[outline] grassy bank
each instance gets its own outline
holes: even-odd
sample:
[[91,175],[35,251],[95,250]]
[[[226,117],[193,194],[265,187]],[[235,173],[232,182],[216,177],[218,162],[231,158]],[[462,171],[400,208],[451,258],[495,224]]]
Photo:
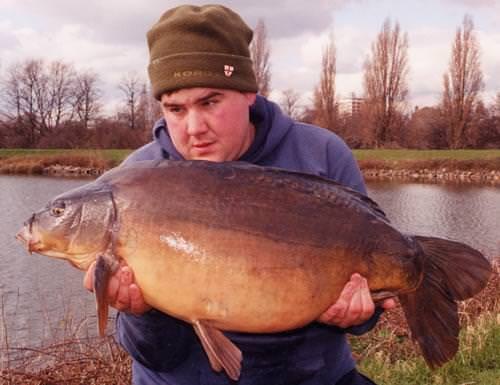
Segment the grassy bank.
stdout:
[[92,157],[118,163],[126,157],[133,150],[125,149],[103,149],[105,150],[97,149],[0,149],[0,159],[13,158],[11,157],[19,158],[23,157],[28,158],[42,158],[60,156],[73,157],[71,156]]
[[[495,264],[495,272],[487,287],[476,297],[460,304],[461,331],[459,352],[451,362],[434,371],[428,369],[409,337],[405,320],[400,307],[384,314],[375,329],[361,337],[351,337],[351,343],[360,370],[371,377],[380,385],[497,385],[500,377],[500,286],[500,266],[497,260]],[[12,356],[22,351],[24,358],[3,362],[0,367],[0,384],[48,385],[61,384],[69,385],[86,384],[100,384],[105,385],[130,383],[130,359],[112,338],[85,340],[71,340],[38,349],[26,348],[0,347],[0,358]]]
[[409,160],[413,161],[424,160],[442,160],[446,159],[459,161],[464,160],[491,160],[496,158],[500,158],[500,149],[484,150],[416,150],[402,149],[396,150],[374,149],[366,149],[361,150],[354,150],[355,157],[359,160],[383,160],[388,161]]
[[472,171],[500,171],[500,150],[355,150],[354,152],[362,170],[373,169],[407,170],[414,171],[427,169],[430,170],[440,170],[445,169],[449,170]]
[[[500,150],[355,150],[354,153],[362,169],[420,170],[427,169],[439,170],[444,169],[467,171],[500,171]],[[118,165],[132,150],[72,150],[52,149],[42,150],[20,149],[0,149],[0,173],[21,174],[42,174],[48,167],[56,165],[93,168],[102,171]]]
[[51,149],[43,150],[11,149],[0,149],[0,173],[7,174],[43,174],[48,167],[58,165],[93,169],[103,171],[118,165],[132,150],[55,150]]

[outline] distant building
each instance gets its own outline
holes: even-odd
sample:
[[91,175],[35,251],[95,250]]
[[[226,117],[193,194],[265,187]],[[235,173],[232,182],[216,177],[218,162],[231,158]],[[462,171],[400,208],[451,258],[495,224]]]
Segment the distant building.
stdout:
[[351,106],[352,106],[351,110],[351,114],[354,115],[358,115],[361,111],[362,104],[364,100],[364,98],[359,97],[355,97],[354,93],[353,96],[351,98]]
[[351,97],[341,99],[339,103],[339,111],[342,113],[348,114],[353,116],[358,115],[360,114],[362,105],[364,100],[364,98],[360,97],[356,97],[355,93],[351,93]]

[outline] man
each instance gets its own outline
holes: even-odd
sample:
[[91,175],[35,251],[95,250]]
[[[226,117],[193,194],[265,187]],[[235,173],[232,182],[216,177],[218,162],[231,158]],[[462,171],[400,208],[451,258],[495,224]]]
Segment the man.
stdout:
[[[154,126],[154,140],[130,155],[124,163],[150,159],[200,159],[218,162],[238,160],[265,166],[273,166],[325,176],[366,194],[363,180],[351,152],[339,137],[324,129],[295,122],[283,114],[275,104],[256,94],[257,87],[248,48],[253,32],[236,13],[222,6],[208,5],[204,6],[181,6],[167,11],[148,33],[150,56],[149,73],[154,95],[161,103],[163,118]],[[270,385],[373,384],[357,372],[345,335],[348,331],[357,335],[372,328],[382,310],[376,311],[365,279],[355,273],[346,285],[339,299],[313,324],[299,330],[267,335],[253,335],[241,333],[225,333],[241,350],[244,357],[239,385]],[[161,313],[145,304],[140,291],[133,279],[133,272],[124,265],[111,280],[108,292],[110,303],[120,311],[117,320],[117,332],[120,342],[133,358],[133,384],[215,385],[232,383],[226,374],[213,372],[203,350],[190,325]],[[91,274],[87,273],[85,287],[92,288]],[[393,300],[383,303],[384,308],[394,307]]]

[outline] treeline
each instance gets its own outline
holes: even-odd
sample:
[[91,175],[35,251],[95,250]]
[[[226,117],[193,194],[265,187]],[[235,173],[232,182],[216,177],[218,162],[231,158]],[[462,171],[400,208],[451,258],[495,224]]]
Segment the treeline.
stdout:
[[[493,102],[485,103],[480,96],[484,86],[479,54],[480,48],[471,17],[465,16],[463,22],[457,29],[451,48],[449,67],[443,77],[441,101],[436,105],[409,110],[409,95],[408,78],[410,70],[408,55],[409,42],[407,33],[402,31],[399,23],[386,20],[372,45],[363,67],[363,95],[340,98],[336,91],[336,66],[337,54],[334,35],[330,34],[327,45],[323,49],[319,79],[310,102],[305,105],[300,94],[291,88],[272,95],[281,95],[279,102],[284,112],[296,119],[321,126],[338,133],[354,148],[415,148],[419,149],[464,148],[500,148],[500,90]],[[98,74],[91,71],[79,72],[71,64],[60,61],[47,62],[40,59],[30,59],[15,64],[0,74],[0,147],[47,148],[134,148],[150,140],[152,124],[161,114],[159,104],[151,97],[146,81],[133,74],[125,75],[117,86],[123,98],[115,113],[104,113],[103,94]],[[251,51],[260,92],[267,97],[272,93],[271,80],[270,46],[264,22],[260,20],[255,28]]]
[[122,93],[122,102],[113,115],[104,114],[103,95],[98,74],[91,72],[79,72],[70,64],[60,61],[47,62],[41,59],[30,59],[14,64],[1,76],[0,103],[0,147],[41,148],[134,148],[150,140],[151,127],[160,114],[159,104],[151,97],[146,83],[134,74],[125,75],[117,86]]
[[[386,20],[372,45],[364,64],[363,85],[363,95],[340,98],[336,92],[336,63],[337,55],[334,37],[331,33],[323,51],[319,80],[314,90],[310,106],[301,106],[299,94],[291,88],[282,92],[281,105],[284,111],[296,119],[320,125],[339,134],[354,148],[414,148],[419,149],[500,148],[500,89],[494,102],[485,103],[480,96],[484,86],[479,54],[480,48],[471,17],[466,15],[462,24],[458,27],[452,44],[448,70],[443,75],[442,95],[438,105],[409,110],[409,91],[408,80],[410,69],[408,56],[409,42],[408,35],[402,31],[399,23]],[[270,49],[267,39],[265,24],[259,20],[255,33],[252,52],[261,90],[270,93],[271,66],[268,62]]]

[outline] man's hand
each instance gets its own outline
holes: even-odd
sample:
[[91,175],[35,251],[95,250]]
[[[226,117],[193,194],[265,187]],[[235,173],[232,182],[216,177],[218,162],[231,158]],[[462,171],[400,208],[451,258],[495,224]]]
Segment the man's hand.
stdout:
[[[319,317],[318,321],[323,323],[345,328],[361,324],[371,318],[375,310],[375,306],[370,293],[366,279],[359,274],[355,273],[351,277],[350,281],[345,285],[337,301],[331,306]],[[390,298],[382,302],[381,306],[385,309],[393,309],[396,305],[394,299]]]
[[[107,298],[109,305],[117,309],[117,310],[131,313],[138,315],[142,314],[151,309],[151,306],[147,305],[138,286],[135,284],[133,272],[127,265],[121,265],[117,271],[110,279],[108,285]],[[95,265],[95,262],[91,264],[84,277],[84,287],[93,292],[93,281]]]

